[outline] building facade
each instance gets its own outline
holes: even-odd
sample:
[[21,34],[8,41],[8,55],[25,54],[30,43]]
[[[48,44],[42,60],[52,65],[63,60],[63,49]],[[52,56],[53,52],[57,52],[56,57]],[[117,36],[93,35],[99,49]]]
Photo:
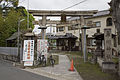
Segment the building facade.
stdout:
[[[113,22],[113,20],[111,16],[110,15],[110,11],[108,10],[103,10],[105,11],[100,11],[92,16],[84,17],[84,24],[88,27],[94,27],[86,30],[88,31],[86,32],[87,36],[87,47],[89,52],[91,50],[89,49],[94,49],[96,48],[96,44],[95,41],[96,41],[94,37],[94,35],[97,31],[98,29],[102,35],[103,33],[104,35],[104,29],[109,28],[111,29],[112,33],[112,35],[114,35],[112,38],[112,47],[114,52],[118,51],[117,50],[117,41],[118,43],[117,39],[118,41],[117,36],[117,31]],[[71,25],[65,25],[57,26],[56,29],[56,35],[65,35],[67,33],[73,33],[71,34],[77,37],[77,39],[75,41],[75,46],[78,47],[78,45],[80,50],[81,41],[81,37],[82,39],[81,34],[82,34],[81,27],[83,27],[81,24],[81,19],[78,17],[72,17],[68,19],[67,20],[71,22]],[[104,39],[102,42],[102,47],[104,50]]]

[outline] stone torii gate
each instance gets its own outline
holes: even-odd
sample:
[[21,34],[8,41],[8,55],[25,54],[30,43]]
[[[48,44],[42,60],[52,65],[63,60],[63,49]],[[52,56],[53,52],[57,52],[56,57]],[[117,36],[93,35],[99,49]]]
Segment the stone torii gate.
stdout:
[[[38,22],[40,23],[42,23],[40,24],[44,27],[41,27],[42,31],[41,29],[42,32],[41,33],[42,39],[45,39],[46,33],[46,29],[45,31],[46,27],[46,24],[51,23],[49,24],[56,23],[61,24],[65,26],[67,24],[72,24],[68,21],[66,21],[66,17],[68,16],[73,17],[80,17],[80,22],[77,23],[79,24],[80,23],[81,28],[85,26],[85,23],[84,16],[92,16],[99,11],[95,10],[87,11],[59,11],[51,10],[53,11],[47,10],[29,10],[29,14],[30,13],[34,16],[41,16],[42,18],[42,20]],[[86,54],[87,50],[85,42],[86,44],[85,40],[84,42],[85,31],[86,30],[82,29],[82,37],[81,42],[82,40],[81,44],[78,45],[81,45],[81,49],[83,54]],[[47,16],[50,17],[51,17],[58,16],[56,17],[60,16],[61,17],[61,21],[47,21]],[[79,28],[79,32],[80,32],[80,26]],[[86,56],[85,61],[87,58]],[[74,25],[73,23],[72,25]],[[81,33],[77,33],[79,34]]]
[[[45,38],[45,35],[46,31],[44,27],[46,27],[46,24],[51,23],[51,24],[54,23],[62,23],[59,21],[47,21],[47,17],[62,16],[60,15],[65,14],[65,19],[67,16],[71,16],[74,17],[72,16],[76,17],[87,16],[91,16],[99,11],[95,10],[87,11],[63,11],[49,10],[29,10],[29,14],[30,13],[34,16],[38,16],[42,17],[42,20],[40,22],[43,28],[42,31],[42,38],[46,39]],[[82,22],[83,25],[81,26],[84,26],[84,22]],[[70,24],[71,23],[65,22],[66,23]],[[85,20],[80,20],[83,21]],[[83,18],[82,17],[82,19],[83,19]]]

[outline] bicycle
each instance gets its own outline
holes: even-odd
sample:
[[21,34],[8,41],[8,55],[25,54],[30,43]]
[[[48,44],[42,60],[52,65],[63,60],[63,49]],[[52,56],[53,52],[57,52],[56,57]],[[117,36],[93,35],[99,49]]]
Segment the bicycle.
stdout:
[[42,55],[41,59],[42,57],[42,66],[45,67],[46,65],[46,59],[44,55]]
[[45,67],[46,65],[46,59],[44,55],[42,55],[42,52],[36,51],[39,52],[39,55],[37,59],[37,65],[40,65],[43,64],[41,65]]
[[49,59],[49,63],[50,63],[53,68],[55,64],[55,60],[52,58],[52,54]]

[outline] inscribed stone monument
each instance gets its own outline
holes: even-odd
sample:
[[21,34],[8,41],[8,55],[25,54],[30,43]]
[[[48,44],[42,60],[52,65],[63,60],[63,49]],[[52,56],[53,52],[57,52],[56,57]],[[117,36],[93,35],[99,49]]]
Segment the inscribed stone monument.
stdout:
[[105,49],[105,61],[109,62],[110,61],[111,63],[112,57],[112,43],[111,39],[112,39],[111,29],[109,28],[105,29],[104,30],[104,35]]

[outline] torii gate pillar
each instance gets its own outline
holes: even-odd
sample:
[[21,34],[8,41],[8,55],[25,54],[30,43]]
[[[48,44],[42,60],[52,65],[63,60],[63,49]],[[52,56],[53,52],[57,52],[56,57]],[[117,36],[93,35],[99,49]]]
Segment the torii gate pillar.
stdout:
[[47,30],[46,23],[46,17],[48,16],[43,15],[42,18],[42,27],[40,27],[41,31],[41,35],[42,39],[45,39],[46,35],[46,28]]

